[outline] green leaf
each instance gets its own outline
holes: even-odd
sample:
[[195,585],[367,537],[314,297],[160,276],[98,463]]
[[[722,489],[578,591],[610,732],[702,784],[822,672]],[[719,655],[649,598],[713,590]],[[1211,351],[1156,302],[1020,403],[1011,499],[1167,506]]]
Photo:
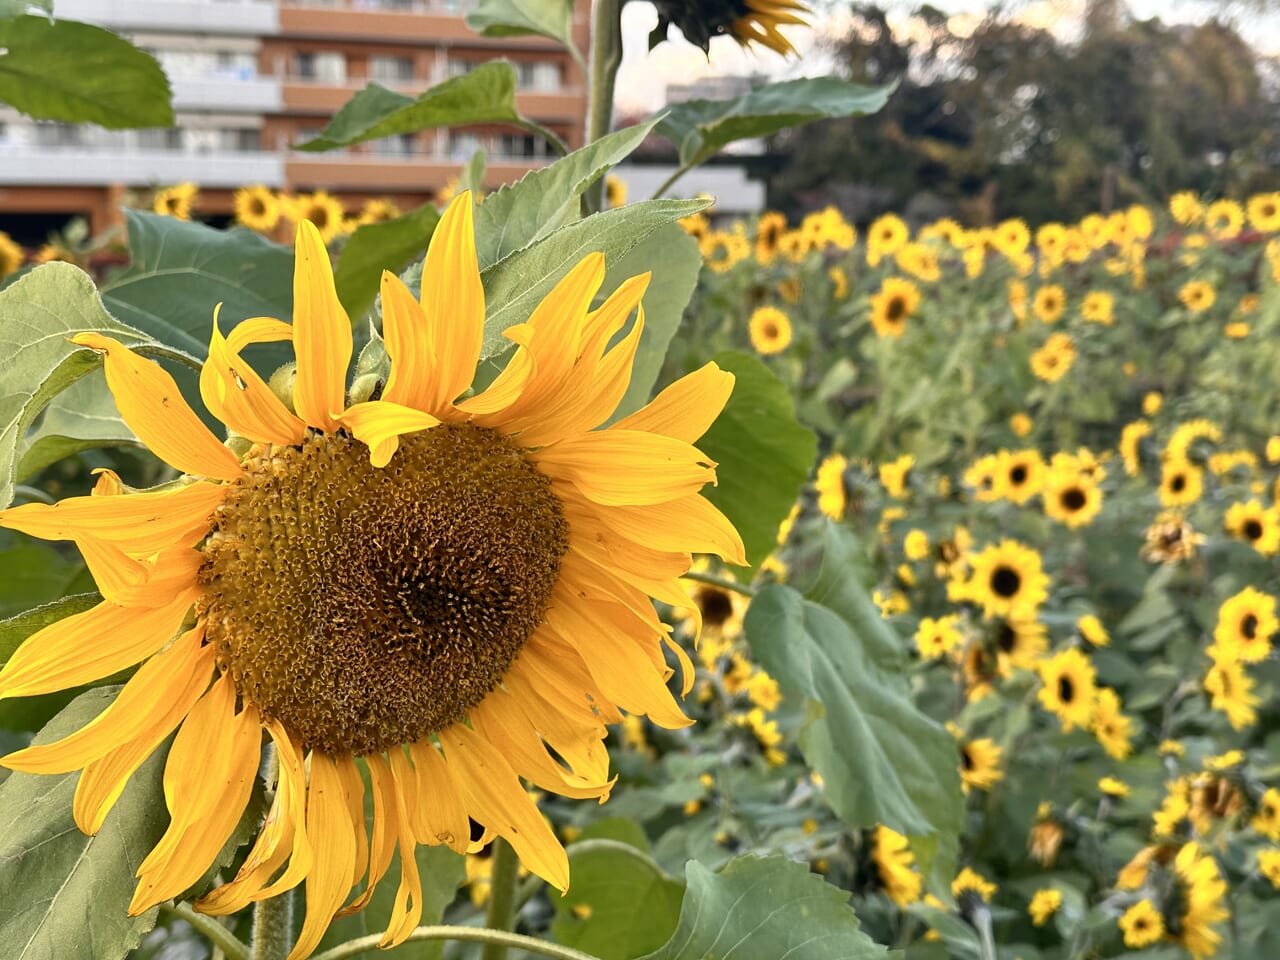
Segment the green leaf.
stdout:
[[37,415],[53,397],[102,363],[100,357],[67,341],[76,333],[94,331],[115,337],[131,346],[155,343],[143,333],[116,321],[107,313],[91,279],[82,271],[64,262],[43,265],[0,293],[0,355],[6,359],[0,370],[0,507],[7,506],[13,499],[19,447]]
[[97,593],[86,593],[62,598],[27,611],[0,622],[0,665],[5,664],[21,644],[36,632],[71,615],[83,612],[100,603],[102,598]]
[[749,856],[735,859],[715,874],[693,860],[686,865],[687,889],[676,931],[663,947],[645,956],[643,960],[746,960],[857,960],[892,956],[863,932],[848,900],[848,894],[809,871],[804,865],[779,857],[762,858]]
[[483,191],[487,159],[486,150],[477,148],[461,170],[458,179],[458,190],[470,190],[476,193]]
[[49,403],[38,423],[27,435],[16,471],[16,478],[21,481],[46,466],[73,454],[89,449],[130,445],[140,446],[138,439],[119,415],[115,402],[107,386],[104,372],[99,367],[71,385]]
[[486,298],[487,314],[481,360],[502,352],[510,345],[501,332],[514,324],[526,321],[533,309],[568,271],[589,253],[602,252],[609,264],[623,256],[660,227],[705,208],[709,200],[660,200],[639,202],[618,209],[601,212],[561,228],[537,244],[515,252],[482,272]]
[[574,8],[573,0],[480,0],[477,9],[465,17],[468,27],[484,36],[497,37],[538,34],[559,42],[567,47],[572,47],[572,27]]
[[596,180],[635,149],[657,122],[648,121],[607,135],[590,145],[575,151],[544,168],[530,172],[517,182],[504,186],[486,198],[475,210],[477,251],[481,270],[547,236],[577,218],[581,194]]
[[[91,585],[92,581],[78,556],[68,557],[65,551],[15,535],[11,539],[19,544],[0,549],[0,618],[12,618],[28,613],[33,607],[62,599],[82,582]],[[10,641],[0,639],[0,665],[8,659]],[[7,620],[0,620],[0,637],[4,637]]]
[[288,319],[292,312],[293,252],[245,228],[222,230],[147,212],[126,209],[131,264],[101,285],[102,299],[114,315],[156,338],[201,360],[206,357],[214,309],[221,302],[220,327],[224,335],[243,319],[260,316]]
[[[155,924],[158,907],[132,918],[127,913],[140,863],[164,832],[168,818],[160,797],[164,750],[157,750],[135,773],[96,836],[81,834],[72,817],[72,800],[79,774],[75,772],[59,776],[13,773],[0,785],[0,887],[11,894],[0,899],[0,943],[6,944],[4,956],[17,960],[51,960],[74,957],[89,960],[116,960],[138,945],[139,941]],[[48,743],[68,735],[91,721],[114,700],[116,689],[101,688],[82,694],[40,732],[35,743]]]
[[572,883],[567,895],[554,899],[556,915],[550,930],[557,941],[604,960],[626,960],[657,949],[665,943],[675,929],[680,914],[684,883],[666,874],[647,854],[627,844],[608,840],[592,840],[572,845],[568,851]]
[[678,145],[681,166],[693,166],[705,161],[731,142],[742,139],[763,137],[819,119],[873,113],[883,106],[894,89],[892,85],[878,88],[849,83],[833,76],[792,80],[759,87],[740,97],[727,100],[695,100],[665,106],[656,132]]
[[32,15],[0,20],[0,46],[6,49],[0,60],[0,100],[35,118],[75,123],[94,123],[111,129],[172,126],[174,122],[169,81],[156,60],[117,34],[89,24]]
[[335,273],[335,282],[339,297],[353,324],[367,315],[379,290],[383,269],[398,274],[414,259],[423,255],[439,219],[439,213],[432,204],[425,205],[392,220],[360,226],[344,244]]
[[602,290],[611,291],[626,278],[645,272],[652,272],[652,279],[643,299],[645,323],[633,367],[630,384],[614,415],[619,418],[643,406],[648,400],[663,365],[671,339],[678,328],[695,289],[702,262],[697,241],[677,224],[667,224],[656,230],[626,255],[609,265]]
[[702,493],[734,522],[745,543],[748,561],[755,567],[775,548],[778,527],[788,514],[815,458],[816,439],[811,431],[797,423],[789,390],[759,359],[739,352],[725,352],[713,357],[716,364],[736,375],[734,390],[723,412],[697,446],[718,464],[716,486],[706,488]]
[[317,138],[296,146],[298,150],[320,152],[392,135],[455,125],[490,123],[505,123],[545,134],[544,128],[518,114],[515,101],[515,71],[508,61],[490,61],[465,74],[435,86],[416,98],[390,90],[378,84],[369,84],[343,106]]
[[955,740],[944,728],[914,707],[905,673],[905,658],[900,641],[882,619],[862,585],[855,546],[849,532],[824,522],[824,545],[820,571],[803,596],[790,586],[768,585],[754,596],[745,619],[747,639],[756,660],[778,682],[788,702],[805,707],[806,718],[798,742],[808,761],[824,779],[826,800],[849,826],[868,828],[880,822],[906,835],[940,834],[940,841],[957,835],[962,825],[963,807]]

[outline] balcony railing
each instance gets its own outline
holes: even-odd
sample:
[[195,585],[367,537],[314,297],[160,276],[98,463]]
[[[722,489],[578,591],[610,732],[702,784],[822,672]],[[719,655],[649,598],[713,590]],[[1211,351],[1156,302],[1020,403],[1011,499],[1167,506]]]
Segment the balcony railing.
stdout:
[[166,30],[187,33],[208,33],[269,36],[280,33],[279,4],[273,0],[58,0],[56,13],[59,18],[86,21],[119,30]]

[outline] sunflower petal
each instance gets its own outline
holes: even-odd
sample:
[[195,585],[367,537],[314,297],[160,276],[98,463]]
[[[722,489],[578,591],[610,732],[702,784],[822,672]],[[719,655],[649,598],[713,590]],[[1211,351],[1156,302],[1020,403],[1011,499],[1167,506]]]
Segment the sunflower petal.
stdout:
[[[526,669],[519,659],[507,670],[503,683],[520,702],[525,713],[536,731],[570,766],[574,771],[593,781],[600,782],[607,778],[610,760],[604,742],[607,732],[601,718],[585,710],[577,714],[562,710],[555,703],[555,693],[547,695],[532,682]],[[585,694],[581,694],[581,701],[573,704],[590,706]]]
[[373,800],[373,830],[369,850],[369,877],[364,891],[337,913],[339,917],[358,913],[366,907],[389,866],[399,834],[396,799],[394,789],[394,780],[386,760],[380,754],[370,754],[364,758],[369,769]]
[[389,271],[384,271],[381,280],[381,294],[384,343],[391,367],[381,399],[422,411],[434,409],[435,393],[433,378],[437,363],[427,328],[427,319],[421,305],[402,281]]
[[247,346],[253,344],[286,341],[293,341],[293,328],[291,324],[269,317],[246,318],[234,326],[226,339],[227,348],[232,352],[238,354]]
[[426,410],[441,413],[472,383],[482,343],[485,314],[485,301],[475,248],[472,196],[470,191],[463,191],[451,202],[433,233],[423,265],[421,301],[426,320],[424,334],[429,337],[435,366],[427,383],[434,396]]
[[695,494],[707,483],[715,481],[714,463],[689,443],[657,434],[609,429],[568,438],[529,454],[543,472],[555,479],[568,481],[590,501],[606,506],[654,504]]
[[242,471],[237,457],[214,436],[187,404],[173,378],[155,362],[137,354],[116,340],[96,333],[81,333],[72,338],[72,342],[103,354],[107,382],[122,418],[149,449],[167,463],[185,474],[224,480],[235,480]]
[[[409,823],[408,797],[413,789],[414,776],[402,750],[394,750],[391,757],[391,769],[393,792],[396,805],[396,816],[401,869],[401,879],[385,934],[378,944],[383,949],[402,943],[419,924],[423,910],[421,883],[415,852],[416,841]],[[397,756],[402,764],[397,765]]]
[[740,536],[730,520],[716,507],[700,495],[695,494],[658,504],[616,506],[599,509],[601,520],[629,540],[663,552],[685,552],[716,555],[733,564],[746,565],[745,548]]
[[82,613],[65,618],[35,633],[14,653],[0,674],[0,697],[31,696],[67,689],[101,679],[136,663],[155,652],[175,636],[198,593],[194,584],[164,606],[148,609],[117,606],[106,601]]
[[450,772],[458,784],[468,810],[475,818],[511,843],[521,862],[533,872],[561,891],[568,890],[569,874],[567,855],[535,804],[521,784],[518,776],[503,756],[480,735],[461,724],[454,724],[438,734]]
[[733,389],[735,378],[733,374],[722,370],[714,363],[708,363],[701,368],[672,383],[646,406],[614,423],[609,429],[655,433],[694,444],[710,427],[722,411]]
[[201,370],[200,389],[206,408],[236,433],[253,441],[286,445],[299,444],[305,436],[306,424],[288,409],[251,366],[232,349],[219,331],[216,313],[213,322],[208,359]]
[[351,877],[357,861],[356,830],[363,834],[363,815],[358,825],[352,823],[346,787],[335,760],[315,750],[311,755],[311,779],[308,796],[306,832],[315,852],[315,860],[307,876],[305,920],[298,938],[287,960],[302,960],[314,951],[352,886]]
[[202,676],[206,683],[213,664],[213,649],[202,647],[204,630],[202,625],[185,633],[167,649],[145,662],[105,710],[81,729],[58,741],[17,751],[1,759],[0,763],[11,769],[44,774],[63,773],[82,768],[106,754],[116,745],[143,735],[163,721],[171,704],[189,695],[193,677]]
[[465,853],[470,843],[470,833],[467,810],[443,757],[428,737],[409,745],[409,749],[415,773],[415,805],[408,810],[418,842],[429,845],[444,844],[459,853]]
[[149,561],[141,561],[130,557],[116,546],[90,536],[81,536],[77,542],[88,568],[105,600],[120,606],[156,607],[171,601],[177,591],[195,586],[197,573],[204,559],[202,552],[186,547],[170,548],[162,551]]
[[369,447],[371,465],[380,468],[386,466],[398,447],[399,439],[402,435],[432,428],[440,423],[436,417],[415,409],[386,401],[380,400],[355,404],[343,413],[340,420],[355,436]]
[[318,231],[309,220],[301,220],[298,225],[295,252],[293,338],[297,363],[297,373],[294,389],[294,405],[298,414],[306,423],[329,432],[337,431],[345,400],[345,379],[353,347],[353,339],[350,321],[337,296],[329,255]]
[[93,536],[114,544],[128,553],[150,555],[170,546],[194,546],[212,527],[212,514],[226,496],[226,486],[209,483],[195,483],[172,490],[110,496],[98,495],[68,498],[51,505],[32,503],[0,511],[0,527],[12,529],[46,540],[78,540],[83,535]]

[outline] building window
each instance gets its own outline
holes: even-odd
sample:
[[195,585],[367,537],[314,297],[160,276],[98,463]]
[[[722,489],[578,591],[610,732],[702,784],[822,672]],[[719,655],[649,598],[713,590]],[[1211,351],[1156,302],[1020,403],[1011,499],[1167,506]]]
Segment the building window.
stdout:
[[44,147],[75,147],[84,146],[84,128],[72,124],[56,123],[37,123],[35,129],[35,141],[37,145]]
[[153,128],[139,130],[136,135],[139,149],[149,151],[164,151],[181,150],[183,143],[183,130],[176,128]]
[[498,140],[497,149],[498,155],[515,158],[532,158],[543,154],[539,147],[542,140],[531,135],[513,134],[502,134]]
[[369,58],[369,70],[371,79],[381,82],[405,82],[413,80],[413,59],[409,57],[403,57],[376,55]]
[[346,61],[344,55],[338,52],[308,52],[297,52],[295,60],[295,72],[298,77],[324,83],[346,83]]
[[255,152],[261,150],[261,131],[254,128],[246,129],[228,129],[220,131],[221,137],[221,148],[226,151],[239,152]]
[[379,138],[370,142],[371,153],[380,156],[410,156],[417,153],[416,140],[414,134],[400,134],[387,137]]

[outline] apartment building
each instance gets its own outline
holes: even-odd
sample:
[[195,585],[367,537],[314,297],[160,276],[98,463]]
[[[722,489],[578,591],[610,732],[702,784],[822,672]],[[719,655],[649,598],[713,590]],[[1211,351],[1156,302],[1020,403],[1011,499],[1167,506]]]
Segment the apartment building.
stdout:
[[[291,149],[319,132],[345,101],[370,81],[413,95],[496,57],[509,58],[518,73],[517,104],[522,113],[553,129],[572,146],[581,146],[587,94],[585,78],[563,47],[542,37],[483,38],[468,29],[463,19],[476,0],[57,0],[58,17],[95,23],[123,34],[158,58],[172,82],[177,123],[173,128],[119,131],[34,120],[0,106],[0,228],[27,242],[40,241],[51,223],[75,215],[87,217],[95,232],[119,221],[119,209],[129,196],[189,179],[201,186],[199,216],[228,216],[235,188],[258,183],[288,191],[329,190],[353,205],[384,196],[407,208],[429,200],[480,147],[487,151],[491,183],[511,180],[551,159],[544,141],[514,128],[490,127],[424,131],[316,155]],[[578,0],[574,31],[580,49],[588,42],[590,0]]]

